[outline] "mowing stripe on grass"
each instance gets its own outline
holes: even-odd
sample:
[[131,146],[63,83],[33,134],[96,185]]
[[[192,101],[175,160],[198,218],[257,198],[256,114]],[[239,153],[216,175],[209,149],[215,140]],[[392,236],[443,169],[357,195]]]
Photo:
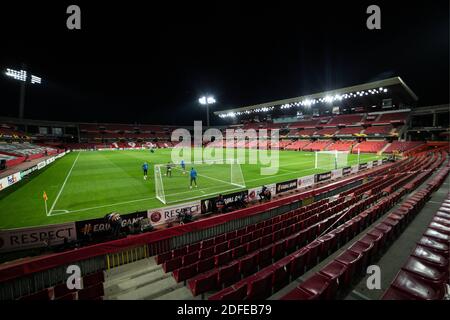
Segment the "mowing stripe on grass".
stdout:
[[49,212],[48,211],[47,216],[51,215],[52,212],[63,190],[70,175],[78,159],[81,152],[79,152],[70,169],[63,183],[63,184],[60,189],[55,200],[52,205]]

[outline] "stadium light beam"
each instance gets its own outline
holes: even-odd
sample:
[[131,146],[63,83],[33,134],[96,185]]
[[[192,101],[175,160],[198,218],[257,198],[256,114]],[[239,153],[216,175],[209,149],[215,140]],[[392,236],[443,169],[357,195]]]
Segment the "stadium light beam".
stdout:
[[200,100],[198,100],[201,105],[205,105],[206,106],[207,120],[207,127],[211,126],[210,125],[209,112],[209,106],[216,103],[216,101],[214,97],[212,96],[207,96],[209,97],[203,96],[198,99]]
[[28,78],[28,72],[22,69],[26,69],[25,65],[23,65],[21,70],[15,70],[10,68],[6,68],[5,75],[21,82],[20,92],[19,109],[19,118],[23,120],[24,114],[24,110],[26,90],[26,85],[28,81],[28,79],[31,84],[41,84],[43,80],[39,77],[31,74],[30,78],[29,76]]

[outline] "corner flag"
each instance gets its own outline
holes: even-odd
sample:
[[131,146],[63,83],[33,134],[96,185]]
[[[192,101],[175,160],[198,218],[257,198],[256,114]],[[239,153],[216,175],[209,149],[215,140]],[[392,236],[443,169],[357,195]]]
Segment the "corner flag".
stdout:
[[45,207],[46,215],[48,216],[47,202],[48,198],[48,197],[45,191],[44,190],[43,197],[45,205]]

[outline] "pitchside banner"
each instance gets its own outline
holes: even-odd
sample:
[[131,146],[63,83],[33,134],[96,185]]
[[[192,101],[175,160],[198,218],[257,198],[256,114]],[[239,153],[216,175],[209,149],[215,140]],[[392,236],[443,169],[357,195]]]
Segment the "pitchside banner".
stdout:
[[367,163],[363,163],[359,164],[359,170],[362,170],[367,169],[368,165],[367,167]]
[[311,175],[303,177],[297,179],[297,188],[303,188],[308,187],[314,185],[315,181],[315,175]]
[[64,224],[43,226],[26,228],[13,229],[2,231],[0,231],[0,252],[4,252],[20,250],[41,247],[53,246],[63,244],[65,238],[70,241],[77,240],[77,235],[75,227],[75,223],[66,223]]
[[342,169],[343,175],[347,175],[351,173],[352,171],[352,167],[346,167]]
[[335,179],[339,178],[343,176],[343,170],[341,169],[336,169],[331,171],[331,178],[332,180]]
[[22,178],[28,175],[37,170],[38,170],[38,166],[37,165],[20,172],[21,178]]
[[[107,238],[110,234],[110,225],[106,222],[105,218],[99,218],[95,219],[80,221],[75,222],[76,228],[76,234],[79,240],[83,239],[98,240],[102,240]],[[138,212],[130,214],[121,215],[122,221],[122,230],[131,225],[143,219],[147,218],[147,212],[145,211],[143,212]]]
[[52,158],[48,158],[46,161],[47,166],[48,165],[55,161],[55,157],[50,157]]
[[276,183],[276,194],[282,193],[285,192],[292,190],[297,189],[297,179],[293,179],[293,180],[286,181],[284,182]]
[[354,174],[352,173],[357,173],[359,170],[359,165],[353,165],[351,168],[351,173]]
[[152,225],[154,226],[170,222],[176,220],[180,214],[184,214],[186,213],[190,214],[194,217],[201,214],[201,204],[199,200],[190,202],[163,208],[155,209],[151,209],[147,211],[148,217]]
[[21,176],[19,172],[1,179],[0,180],[0,191],[20,181],[21,180]]
[[37,166],[39,170],[43,168],[47,165],[46,161],[41,161],[43,162],[39,162],[37,165]]
[[328,180],[330,180],[332,175],[331,171],[329,172],[317,174],[314,176],[316,177],[315,180],[316,183]]
[[[233,207],[239,202],[242,197],[248,197],[248,190],[244,190],[246,191],[242,191],[229,194],[223,195],[223,197],[225,204],[229,207]],[[218,211],[216,205],[216,201],[218,200],[218,196],[212,198],[201,200],[201,213],[204,214],[215,213]]]
[[369,169],[373,167],[373,162],[371,161],[370,160],[367,164],[367,168]]
[[[255,188],[253,188],[248,190],[248,198],[250,202],[255,201],[260,199],[259,194],[260,194],[262,190],[262,186],[259,187]],[[264,185],[271,191],[272,195],[276,193],[276,184],[270,184],[268,185]]]

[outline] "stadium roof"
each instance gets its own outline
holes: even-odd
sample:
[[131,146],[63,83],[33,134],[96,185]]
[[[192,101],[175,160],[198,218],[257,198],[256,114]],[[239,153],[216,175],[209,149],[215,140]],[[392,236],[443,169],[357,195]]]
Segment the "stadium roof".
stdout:
[[223,116],[228,115],[231,113],[244,113],[252,111],[269,111],[275,107],[280,106],[281,108],[295,106],[305,105],[308,106],[317,103],[323,103],[354,97],[367,95],[384,92],[385,93],[389,90],[389,97],[395,96],[406,103],[414,103],[419,99],[416,95],[399,76],[386,79],[333,90],[320,92],[308,95],[258,104],[254,105],[219,111],[215,111],[214,114],[218,116]]

